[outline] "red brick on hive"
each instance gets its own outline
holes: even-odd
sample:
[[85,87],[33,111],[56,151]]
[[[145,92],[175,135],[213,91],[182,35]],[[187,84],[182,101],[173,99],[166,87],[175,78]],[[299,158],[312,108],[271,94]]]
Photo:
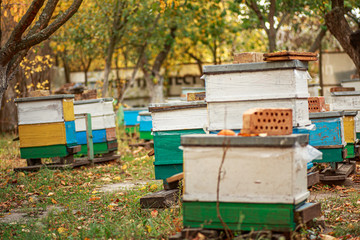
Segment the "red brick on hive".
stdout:
[[322,112],[326,111],[325,100],[325,98],[323,97],[309,97],[308,100],[308,106],[309,112]]
[[241,134],[256,134],[279,135],[285,135],[292,134],[292,109],[282,108],[264,109],[260,109],[254,108],[256,109],[250,109],[243,113],[243,129],[241,130]]

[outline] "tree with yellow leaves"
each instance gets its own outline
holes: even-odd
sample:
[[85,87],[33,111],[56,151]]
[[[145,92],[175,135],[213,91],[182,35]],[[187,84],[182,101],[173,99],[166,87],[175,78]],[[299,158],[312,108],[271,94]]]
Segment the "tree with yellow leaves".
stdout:
[[[31,47],[40,43],[47,39],[67,21],[77,12],[83,0],[72,0],[67,8],[58,14],[54,14],[57,7],[60,5],[59,0],[33,0],[30,4],[25,1],[16,1],[22,3],[26,10],[23,14],[19,12],[20,19],[12,30],[10,36],[3,41],[2,36],[2,32],[0,32],[0,41],[1,45],[0,52],[0,106],[1,106],[4,93],[8,86],[9,81],[13,78],[22,60],[27,54]],[[1,10],[4,10],[6,4],[14,4],[14,1],[4,1],[0,1]]]

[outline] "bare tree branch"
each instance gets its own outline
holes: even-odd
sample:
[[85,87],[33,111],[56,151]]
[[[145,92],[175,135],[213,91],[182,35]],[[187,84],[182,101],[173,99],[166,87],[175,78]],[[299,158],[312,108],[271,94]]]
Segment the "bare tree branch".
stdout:
[[59,1],[60,0],[51,0],[53,1],[48,1],[39,18],[39,19],[31,29],[27,35],[28,36],[32,35],[37,32],[47,27],[49,22]]
[[261,12],[255,0],[251,0],[249,1],[245,1],[246,5],[254,11],[258,17],[259,20],[262,27],[267,33],[268,35],[269,29],[266,27],[264,17]]
[[16,42],[20,41],[22,35],[26,30],[32,23],[45,1],[46,0],[34,0],[25,14],[21,19],[17,25],[15,27],[5,46],[8,46],[14,42]]
[[35,45],[47,39],[48,38],[57,30],[68,20],[76,13],[81,4],[83,0],[74,0],[74,1],[71,6],[67,9],[67,11],[59,16],[49,25],[38,33],[34,34],[23,39],[17,46],[17,51],[20,51]]
[[314,52],[320,48],[321,42],[321,41],[325,35],[327,31],[327,28],[323,27],[322,26],[317,36],[309,50],[309,52]]
[[282,16],[276,29],[276,33],[284,23],[287,22],[290,16],[290,14],[286,12],[282,15]]

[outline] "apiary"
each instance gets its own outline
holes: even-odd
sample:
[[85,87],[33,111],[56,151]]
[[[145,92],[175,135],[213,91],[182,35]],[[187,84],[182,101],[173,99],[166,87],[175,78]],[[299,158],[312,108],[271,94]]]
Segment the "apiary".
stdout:
[[242,129],[242,116],[243,112],[251,108],[291,108],[293,113],[293,127],[305,126],[310,124],[308,112],[308,94],[307,80],[311,78],[307,70],[307,64],[297,60],[292,61],[272,62],[265,62],[238,64],[224,65],[204,66],[204,77],[206,85],[206,100],[208,104],[208,126],[210,131],[225,129]]
[[74,101],[74,95],[56,95],[52,96],[33,97],[14,99],[17,105],[20,147],[21,158],[30,159],[60,157],[65,157],[69,155],[69,149],[77,145],[75,132]]
[[[102,154],[117,150],[117,141],[116,134],[115,115],[112,104],[113,98],[105,98],[103,99],[95,99],[87,100],[75,101],[74,106],[75,114],[91,113],[91,118],[92,132],[93,138],[94,154]],[[76,135],[77,141],[81,146],[81,150],[79,153],[86,155],[87,153],[86,123],[85,117],[81,116],[76,118],[75,122],[76,128]]]
[[155,168],[155,178],[164,180],[169,177],[182,171],[183,157],[183,152],[179,149],[180,145],[180,139],[182,135],[189,134],[204,133],[203,129],[206,125],[207,113],[205,101],[195,101],[193,102],[182,102],[172,103],[150,104],[149,109],[150,110],[152,117],[154,144],[155,160],[154,164]]
[[[182,136],[181,141],[184,151],[184,177],[183,214],[185,227],[223,228],[217,214],[216,204],[218,200],[222,219],[231,230],[258,230],[262,229],[279,230],[294,230],[296,225],[295,213],[297,209],[302,207],[309,195],[307,188],[307,160],[304,156],[308,142],[308,135],[292,135],[257,137],[224,136],[200,134]],[[220,171],[219,191],[217,187]]]

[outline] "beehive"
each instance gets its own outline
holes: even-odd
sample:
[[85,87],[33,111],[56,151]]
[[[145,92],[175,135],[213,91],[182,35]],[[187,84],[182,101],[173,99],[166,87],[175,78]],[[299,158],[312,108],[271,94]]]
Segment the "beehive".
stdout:
[[73,103],[74,95],[56,95],[52,96],[34,97],[14,99],[17,105],[19,130],[20,148],[21,157],[26,159],[39,158],[64,157],[68,155],[68,148],[75,146],[77,144],[75,135],[74,110]]
[[204,133],[203,129],[206,124],[207,114],[205,101],[184,102],[155,104],[150,104],[149,109],[152,115],[153,130],[154,142],[155,160],[154,164],[155,168],[155,178],[164,180],[169,177],[182,171],[183,157],[183,152],[179,149],[180,145],[180,138],[182,135],[189,134]]
[[[330,100],[331,104],[331,109],[335,111],[360,111],[360,91],[349,91],[347,92],[333,92],[332,91]],[[360,121],[355,121],[355,132],[356,130],[357,139],[360,139]]]
[[346,159],[347,158],[351,158],[349,159],[355,158],[356,153],[355,150],[355,145],[357,141],[356,130],[356,124],[357,120],[356,117],[358,112],[356,111],[345,111],[344,114],[343,125],[344,123],[344,136],[346,144],[345,148],[347,153]]
[[304,126],[311,124],[309,117],[308,104],[307,97],[303,99],[283,99],[261,100],[257,100],[233,102],[216,102],[208,103],[208,129],[211,131],[225,129],[243,129],[243,113],[251,108],[288,108],[292,109],[293,117],[293,127]]
[[[307,161],[301,153],[306,151],[308,140],[308,135],[299,135],[256,137],[223,136],[199,134],[182,136],[181,143],[184,149],[184,191],[183,200],[184,226],[189,227],[221,228],[221,223],[216,216],[217,188],[219,168],[223,160],[220,179],[219,198],[221,215],[231,230],[246,230],[266,228],[280,228],[293,229],[295,225],[293,214],[295,208],[306,200],[309,195],[307,188]],[[223,161],[224,151],[227,152]]]
[[247,134],[258,134],[265,133],[268,135],[287,135],[292,133],[292,109],[251,109],[243,113],[243,127],[240,133]]
[[[116,143],[117,143],[116,133],[115,116],[112,103],[114,99],[110,98],[106,98],[102,99],[95,99],[87,100],[75,101],[74,106],[75,114],[91,113],[92,130],[94,149],[94,154],[103,154],[117,149]],[[76,118],[75,122],[76,128],[76,137],[78,142],[81,146],[80,154],[87,154],[86,122],[85,117],[81,116]]]
[[139,129],[140,119],[138,119],[139,113],[143,111],[147,111],[149,109],[145,108],[125,108],[123,109],[124,113],[124,121],[125,129],[126,133],[132,133],[139,132]]
[[143,111],[139,113],[139,115],[140,121],[139,119],[140,124],[139,131],[140,135],[140,139],[149,140],[153,139],[152,130],[152,120],[151,113],[147,111]]
[[310,117],[311,121],[316,126],[316,130],[310,131],[310,139],[309,144],[319,149],[323,154],[322,160],[314,160],[314,162],[329,162],[327,163],[336,162],[342,162],[344,156],[343,152],[346,145],[345,138],[343,117],[345,112],[320,112],[318,113],[310,113]]
[[310,77],[307,71],[307,65],[299,61],[295,60],[293,61],[251,63],[224,65],[204,66],[204,75],[206,86],[206,100],[208,104],[208,126],[210,131],[220,130],[225,128],[230,129],[242,129],[242,114],[247,110],[251,108],[291,108],[293,112],[293,127],[310,125],[308,114],[308,103],[307,98],[309,97],[307,81]]

